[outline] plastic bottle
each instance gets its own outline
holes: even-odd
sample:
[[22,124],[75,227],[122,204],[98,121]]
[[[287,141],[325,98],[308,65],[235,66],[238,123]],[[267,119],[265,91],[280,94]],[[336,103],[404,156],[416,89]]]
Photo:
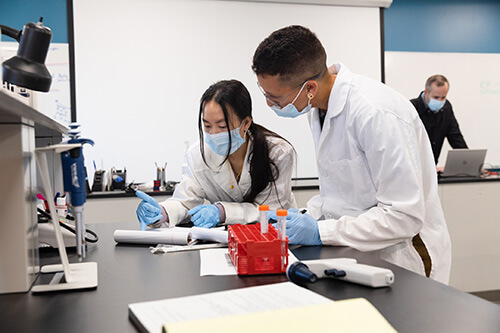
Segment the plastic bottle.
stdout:
[[279,240],[281,240],[281,268],[283,272],[286,268],[287,264],[287,254],[288,256],[286,249],[287,248],[286,243],[286,224],[287,210],[283,209],[278,209],[277,212],[278,237]]
[[186,154],[189,149],[190,145],[189,141],[185,141],[184,144],[184,161],[181,167],[181,175],[183,176],[188,174],[188,166],[186,160]]
[[286,222],[287,210],[283,209],[279,209],[278,211],[277,209],[277,217],[278,235],[278,239],[285,241],[286,239]]
[[67,210],[67,208],[66,197],[57,197],[56,202],[56,211],[60,221],[65,222],[66,222]]
[[269,206],[267,205],[260,205],[259,207],[260,217],[260,221],[261,233],[263,234],[267,234],[268,232],[268,218]]

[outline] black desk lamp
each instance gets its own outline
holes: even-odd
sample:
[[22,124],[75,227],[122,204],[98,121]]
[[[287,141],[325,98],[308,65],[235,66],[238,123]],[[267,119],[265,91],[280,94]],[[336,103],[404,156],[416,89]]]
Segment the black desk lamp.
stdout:
[[52,79],[50,74],[44,63],[46,58],[52,35],[51,29],[42,25],[43,18],[41,17],[39,23],[27,23],[21,31],[0,24],[1,33],[17,40],[20,44],[18,50],[17,55],[3,62],[3,80],[15,85],[33,90],[45,92],[49,91]]

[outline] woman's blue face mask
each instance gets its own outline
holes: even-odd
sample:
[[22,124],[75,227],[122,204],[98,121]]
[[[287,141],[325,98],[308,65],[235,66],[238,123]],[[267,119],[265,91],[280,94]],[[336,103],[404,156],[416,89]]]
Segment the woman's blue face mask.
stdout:
[[228,132],[224,132],[213,134],[205,133],[204,137],[207,144],[213,151],[219,155],[224,156],[228,153],[229,141],[229,137],[231,137],[231,146],[229,150],[229,155],[233,154],[237,150],[242,146],[245,141],[246,133],[245,131],[245,137],[241,137],[240,132],[240,127],[230,131],[228,136]]

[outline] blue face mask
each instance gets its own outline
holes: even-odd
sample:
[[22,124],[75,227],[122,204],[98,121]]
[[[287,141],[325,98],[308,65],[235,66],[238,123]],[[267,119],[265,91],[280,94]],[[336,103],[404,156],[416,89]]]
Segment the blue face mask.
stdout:
[[429,109],[435,113],[439,111],[444,105],[446,101],[447,100],[439,101],[435,99],[431,98],[430,99],[428,105]]
[[285,117],[294,118],[300,115],[308,113],[311,109],[312,107],[311,103],[311,99],[310,98],[308,104],[300,113],[297,109],[293,103],[294,103],[300,94],[307,83],[309,81],[306,81],[302,86],[300,90],[293,101],[287,105],[285,107],[281,108],[277,105],[276,104],[269,107],[280,117]]
[[[210,148],[217,154],[225,157],[228,151],[229,141],[229,137],[227,132],[222,132],[215,134],[204,133],[205,141]],[[229,132],[231,139],[231,146],[229,151],[229,155],[233,154],[237,150],[238,150],[245,141],[245,138],[242,138],[240,134],[240,127],[237,128]]]

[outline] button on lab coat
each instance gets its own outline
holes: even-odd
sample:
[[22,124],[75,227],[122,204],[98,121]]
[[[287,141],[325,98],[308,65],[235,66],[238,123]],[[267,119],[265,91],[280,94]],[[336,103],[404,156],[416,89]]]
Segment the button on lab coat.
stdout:
[[250,165],[248,158],[253,148],[253,140],[250,139],[239,183],[237,182],[228,160],[221,165],[224,157],[216,154],[205,144],[204,149],[206,160],[209,167],[204,163],[200,151],[199,143],[192,145],[186,153],[185,160],[188,167],[188,173],[184,175],[181,182],[177,185],[172,197],[161,203],[169,215],[169,226],[173,227],[178,224],[189,220],[188,210],[202,204],[211,204],[219,202],[224,206],[226,217],[225,224],[247,223],[259,221],[258,204],[269,204],[270,210],[285,209],[297,206],[291,188],[291,179],[295,164],[295,154],[291,145],[281,139],[273,137],[268,137],[268,143],[270,147],[270,157],[274,162],[279,171],[279,177],[276,181],[276,188],[270,184],[258,195],[253,203],[244,202],[244,196],[250,192],[251,184]]
[[321,130],[319,119],[319,110],[315,109],[308,115],[316,151],[320,188],[320,193],[308,202],[309,212],[317,219],[323,219],[318,223],[322,244],[350,246],[362,251],[374,251],[383,259],[418,273],[425,274],[422,260],[412,244],[412,238],[419,233],[432,259],[431,278],[448,284],[451,261],[450,239],[437,191],[437,180],[433,156],[428,137],[415,109],[405,97],[381,83],[363,76],[354,74],[341,64],[336,64],[338,74],[330,95],[327,114]]

